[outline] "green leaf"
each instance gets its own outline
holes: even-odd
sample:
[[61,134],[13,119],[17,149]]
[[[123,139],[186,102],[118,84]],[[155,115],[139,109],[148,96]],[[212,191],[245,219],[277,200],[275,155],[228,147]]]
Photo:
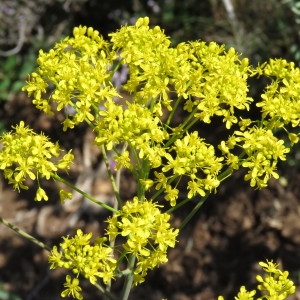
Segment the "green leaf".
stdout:
[[5,71],[3,72],[8,72],[15,68],[17,63],[17,59],[16,55],[11,55],[13,56],[9,56],[6,60],[4,64],[3,70]]

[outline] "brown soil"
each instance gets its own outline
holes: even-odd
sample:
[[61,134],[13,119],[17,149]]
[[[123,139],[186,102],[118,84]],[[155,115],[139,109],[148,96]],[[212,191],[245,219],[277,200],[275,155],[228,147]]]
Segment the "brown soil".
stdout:
[[[232,300],[240,285],[245,285],[250,289],[255,288],[255,275],[259,272],[258,261],[272,259],[281,264],[282,268],[289,270],[292,278],[298,287],[299,292],[288,299],[300,299],[300,224],[299,218],[300,214],[300,175],[295,168],[288,171],[281,170],[283,180],[279,181],[271,180],[268,188],[258,191],[253,190],[243,180],[243,174],[239,172],[225,182],[217,194],[208,199],[200,211],[182,231],[176,248],[170,250],[169,261],[159,269],[150,273],[146,283],[134,289],[131,299],[158,300],[164,298],[171,300],[206,300],[215,299],[221,294]],[[94,236],[101,235],[104,228],[103,221],[108,216],[104,211],[89,204],[79,197],[63,206],[59,203],[55,186],[49,183],[46,187],[51,199],[45,203],[34,203],[31,191],[15,192],[1,178],[0,216],[39,239],[51,247],[59,242],[62,235],[71,234],[78,228],[93,232]],[[59,299],[65,274],[62,270],[48,271],[47,251],[22,238],[4,225],[0,225],[0,285],[0,290],[8,291],[24,300],[48,300]],[[59,117],[46,117],[35,111],[28,100],[21,95],[19,99],[6,103],[2,109],[3,117],[8,125],[15,124],[21,119],[38,131],[42,130],[54,139],[59,139],[65,148],[74,148],[77,161],[69,175],[69,179],[97,197],[102,201],[111,202],[111,190],[108,179],[104,175],[101,158],[96,148],[88,146],[92,133],[83,127],[64,136],[59,128]],[[135,191],[135,185],[128,173],[122,176],[122,197],[131,198]],[[102,299],[100,293],[88,284],[84,282],[84,300]],[[181,209],[173,217],[174,226],[178,225],[195,203]]]

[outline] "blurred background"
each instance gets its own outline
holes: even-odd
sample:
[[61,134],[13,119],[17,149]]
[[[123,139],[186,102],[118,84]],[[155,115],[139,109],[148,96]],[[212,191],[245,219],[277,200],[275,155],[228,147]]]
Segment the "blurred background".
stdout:
[[[96,29],[105,37],[125,24],[134,24],[138,17],[150,16],[151,26],[159,25],[171,39],[173,45],[183,41],[195,40],[214,41],[236,49],[254,65],[278,57],[300,64],[300,1],[290,0],[147,0],[101,0],[0,0],[0,132],[10,130],[10,126],[24,120],[37,131],[43,131],[54,140],[58,140],[66,149],[74,148],[76,156],[76,165],[69,174],[70,180],[97,196],[104,201],[109,201],[112,194],[108,181],[101,168],[101,155],[90,143],[93,134],[83,126],[64,135],[60,128],[60,116],[49,117],[38,112],[21,89],[28,74],[34,70],[39,49],[48,50],[59,40],[71,34],[74,26],[82,25],[91,26]],[[171,251],[169,262],[149,275],[148,281],[133,291],[131,299],[207,300],[214,299],[221,294],[232,300],[240,285],[247,285],[249,289],[255,287],[255,276],[259,269],[257,264],[258,260],[273,259],[289,270],[295,283],[300,287],[300,171],[300,149],[296,147],[290,154],[288,160],[280,168],[280,181],[271,180],[269,188],[254,192],[243,180],[243,173],[238,173],[221,187],[217,195],[213,196],[181,234],[179,246]],[[78,227],[99,235],[104,229],[102,223],[106,216],[104,212],[84,205],[79,196],[74,205],[60,206],[55,188],[48,183],[48,191],[52,196],[48,203],[34,203],[31,192],[14,193],[1,177],[0,215],[29,233],[37,237],[50,246],[59,243],[61,234],[71,233]],[[60,299],[65,271],[48,271],[47,253],[19,237],[4,226],[0,224],[0,300],[15,300]],[[131,177],[125,173],[122,180],[122,195],[130,199],[136,190]],[[84,299],[102,299],[96,289],[84,283]],[[259,99],[261,84],[252,83],[250,93],[255,99]],[[183,209],[173,217],[175,226],[187,214],[189,207]],[[289,299],[300,299],[299,292]],[[85,168],[87,159],[89,168]]]

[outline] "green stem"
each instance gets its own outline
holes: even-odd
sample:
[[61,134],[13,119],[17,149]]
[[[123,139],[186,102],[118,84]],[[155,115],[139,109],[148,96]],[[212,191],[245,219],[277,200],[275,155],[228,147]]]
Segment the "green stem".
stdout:
[[34,243],[40,247],[50,252],[51,252],[51,248],[46,245],[40,241],[39,242],[36,238],[22,230],[16,226],[12,224],[5,219],[1,217],[0,218],[0,222],[11,229],[24,238]]
[[99,201],[93,197],[89,194],[86,193],[75,186],[69,182],[62,178],[58,175],[56,174],[52,174],[52,178],[57,180],[63,183],[72,189],[84,196],[84,197],[97,204],[114,213],[119,213],[119,211],[106,204]]
[[122,292],[120,299],[121,300],[127,300],[129,296],[132,287],[133,281],[133,271],[135,263],[135,257],[132,253],[129,258],[128,264],[128,268],[130,272],[126,275],[125,280],[123,287]]
[[171,213],[175,211],[179,208],[186,204],[188,202],[192,200],[193,198],[192,199],[186,198],[186,199],[180,202],[173,207],[167,210],[166,213],[170,214]]
[[[199,202],[197,204],[183,221],[180,226],[179,229],[181,230],[192,218],[198,211],[204,203],[211,193],[212,192],[208,192],[205,196],[201,198]],[[233,170],[230,167],[228,168],[218,176],[219,181],[221,182],[231,175]],[[180,207],[192,199],[185,199],[185,200],[179,203],[174,207],[168,210],[167,213],[170,213],[176,210]]]
[[[141,169],[141,165],[140,161],[139,156],[136,149],[134,148],[130,142],[128,142],[129,146],[130,149],[133,156],[134,160],[135,161],[137,165],[136,169],[139,170]],[[138,175],[138,172],[136,170],[133,174],[137,177],[136,178],[140,177]]]
[[105,146],[103,145],[102,144],[101,148],[103,156],[104,161],[106,166],[107,172],[109,176],[113,189],[114,193],[118,203],[119,208],[123,207],[122,206],[122,201],[120,197],[119,190],[115,181],[113,174],[112,174],[108,159],[106,152]]
[[172,110],[166,122],[167,125],[169,125],[175,113],[177,108],[179,105],[182,98],[183,97],[178,97],[175,103],[172,107]]
[[208,193],[203,197],[201,199],[188,215],[183,221],[180,226],[179,229],[180,230],[184,229],[183,228],[192,218],[198,211],[204,203],[210,194],[211,193]]
[[117,300],[117,298],[108,291],[106,290],[105,289],[102,285],[96,283],[92,284],[105,295],[106,299],[113,300]]
[[233,170],[231,167],[229,167],[224,171],[217,177],[220,182],[221,182],[225,180],[227,178],[232,174]]
[[138,173],[137,184],[137,197],[140,199],[144,199],[145,193],[145,188],[143,184],[141,184],[140,180],[149,178],[149,173],[150,167],[149,162],[147,159],[143,158],[141,161],[142,165]]
[[[121,176],[122,168],[118,169],[120,170],[117,170],[115,178],[115,182],[117,190],[118,191],[120,190],[120,186]],[[117,197],[115,197],[114,202],[114,206],[113,208],[117,210],[119,207],[119,202],[117,199]],[[111,286],[111,281],[109,281],[106,286],[106,292],[110,292]],[[124,143],[123,148],[121,152],[123,154],[126,150],[128,146],[128,144],[126,143]],[[115,247],[115,240],[111,240],[113,241],[110,241],[110,246],[113,250]],[[119,192],[116,194],[119,195]],[[109,299],[108,297],[105,298]],[[120,153],[119,155],[121,155]]]

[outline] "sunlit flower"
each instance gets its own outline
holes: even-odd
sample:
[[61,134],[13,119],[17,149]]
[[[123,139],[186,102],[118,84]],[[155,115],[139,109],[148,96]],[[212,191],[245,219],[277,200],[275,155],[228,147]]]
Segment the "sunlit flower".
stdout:
[[120,212],[109,219],[108,224],[107,233],[110,240],[114,241],[118,235],[126,237],[126,241],[122,246],[128,254],[134,254],[137,259],[137,267],[134,273],[135,275],[135,284],[143,283],[144,277],[147,273],[148,269],[152,269],[167,261],[166,251],[170,247],[174,247],[176,242],[176,237],[178,234],[178,229],[172,229],[169,222],[170,218],[170,215],[165,213],[161,213],[157,204],[147,201],[139,201],[136,196],[132,201],[127,201]]
[[[15,126],[13,131],[6,133],[1,137],[0,142],[2,144],[2,148],[0,152],[0,169],[4,171],[4,176],[15,189],[28,189],[28,186],[26,182],[26,179],[37,180],[44,178],[48,180],[60,170],[67,170],[69,167],[73,159],[73,155],[71,151],[63,155],[63,149],[62,151],[57,143],[52,143],[49,138],[42,134],[38,134],[34,132],[21,121],[19,125]],[[35,200],[39,201],[44,200],[48,200],[45,190],[40,185],[36,192]]]

